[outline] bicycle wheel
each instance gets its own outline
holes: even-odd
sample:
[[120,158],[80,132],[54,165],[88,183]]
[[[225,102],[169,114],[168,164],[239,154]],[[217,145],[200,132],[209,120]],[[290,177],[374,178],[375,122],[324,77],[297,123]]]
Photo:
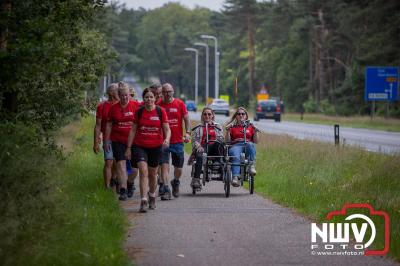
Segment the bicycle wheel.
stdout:
[[249,188],[250,194],[253,194],[254,192],[254,177],[253,175],[249,175]]
[[224,178],[224,184],[225,196],[228,198],[230,194],[230,185],[232,178],[232,173],[230,167],[231,166],[228,166],[225,173]]

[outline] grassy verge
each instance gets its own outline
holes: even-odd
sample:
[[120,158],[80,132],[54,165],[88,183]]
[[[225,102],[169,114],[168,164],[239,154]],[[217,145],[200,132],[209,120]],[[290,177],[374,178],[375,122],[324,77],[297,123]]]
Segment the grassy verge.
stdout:
[[[46,199],[47,205],[37,204],[21,210],[32,216],[31,223],[19,228],[20,232],[10,245],[4,250],[7,257],[5,265],[129,265],[128,260],[122,248],[125,237],[126,220],[115,196],[111,191],[105,191],[102,186],[102,155],[95,156],[91,150],[92,140],[92,135],[87,133],[92,131],[94,121],[92,117],[88,117],[72,125],[72,130],[67,130],[63,138],[63,146],[67,145],[72,152],[66,155],[65,159],[47,170],[42,180],[48,189],[46,193]],[[28,230],[29,226],[33,226],[34,230]],[[17,216],[14,221],[19,222]],[[41,157],[51,160],[51,158]],[[27,230],[30,234],[26,235]]]
[[[260,137],[260,141],[257,145],[257,175],[255,181],[255,191],[259,194],[271,199],[279,204],[295,209],[302,214],[318,222],[326,222],[325,217],[329,212],[341,209],[345,203],[369,203],[377,210],[388,212],[390,219],[390,256],[400,261],[400,155],[391,156],[369,152],[349,147],[336,147],[330,144],[297,140],[286,136],[268,135],[263,133]],[[374,249],[383,249],[383,235],[384,230],[383,219],[377,218],[373,221],[377,228],[377,240]],[[191,147],[188,143],[185,147],[185,152],[190,153]],[[334,221],[341,221],[343,217],[337,217]]]
[[318,114],[304,114],[302,121],[300,114],[291,113],[287,113],[283,115],[282,120],[287,121],[303,122],[308,123],[324,124],[329,125],[338,124],[342,126],[359,128],[363,128],[381,130],[396,132],[400,132],[400,119],[394,119],[392,118],[386,119],[382,117],[375,117],[371,120],[372,119],[368,116],[338,117],[334,116],[330,116]]
[[[391,223],[390,233],[391,237],[390,255],[400,260],[400,200],[400,155],[392,156],[372,153],[352,148],[336,148],[332,145],[306,141],[302,141],[280,136],[263,134],[257,148],[257,175],[255,183],[255,191],[273,200],[278,203],[295,209],[307,216],[320,222],[326,222],[325,217],[331,211],[341,209],[345,203],[369,203],[377,210],[383,210],[389,214]],[[378,244],[374,247],[378,249],[383,248],[383,219],[376,219],[377,229],[377,238]]]

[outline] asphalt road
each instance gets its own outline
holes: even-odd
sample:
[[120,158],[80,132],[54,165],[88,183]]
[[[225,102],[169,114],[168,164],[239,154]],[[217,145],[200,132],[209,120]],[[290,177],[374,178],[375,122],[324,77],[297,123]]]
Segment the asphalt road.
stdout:
[[161,201],[157,198],[157,208],[145,214],[138,213],[140,199],[136,191],[133,199],[121,203],[129,219],[130,225],[125,246],[125,250],[135,265],[231,265],[374,265],[399,265],[386,258],[370,256],[320,256],[311,254],[311,221],[297,214],[292,210],[278,205],[255,194],[251,196],[245,188],[232,188],[231,198],[225,198],[222,181],[213,181],[207,184],[200,193],[192,196],[190,186],[190,168],[185,165],[181,186],[181,197],[170,201]]
[[[339,133],[341,145],[352,145],[369,151],[393,154],[396,153],[400,153],[400,133],[396,132],[388,132],[384,131],[354,128],[344,127],[340,127]],[[334,143],[334,126],[311,124],[296,122],[292,122],[284,121],[277,123],[272,120],[260,120],[254,124],[264,132],[272,134],[287,135],[300,139],[305,139],[330,143]],[[227,121],[228,117],[221,115],[217,115],[216,118],[217,122],[222,123]],[[198,120],[200,119],[200,112],[196,113],[190,112],[191,119]]]

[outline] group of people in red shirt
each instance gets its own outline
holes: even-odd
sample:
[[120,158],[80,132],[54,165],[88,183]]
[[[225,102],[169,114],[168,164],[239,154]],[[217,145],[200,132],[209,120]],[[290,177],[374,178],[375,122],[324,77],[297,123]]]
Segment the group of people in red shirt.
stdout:
[[[139,182],[141,201],[139,212],[145,212],[149,209],[156,209],[156,204],[157,173],[160,177],[160,187],[159,192],[162,200],[172,199],[171,193],[174,197],[179,197],[180,179],[184,160],[183,142],[190,141],[190,123],[185,104],[180,100],[173,97],[174,90],[171,84],[167,83],[162,85],[155,84],[143,90],[142,104],[132,98],[133,89],[127,84],[123,82],[111,85],[107,88],[108,100],[97,106],[94,145],[93,150],[98,153],[102,132],[105,164],[103,173],[105,187],[109,189],[112,185],[113,162],[115,162],[115,173],[118,178],[118,191],[120,200],[125,200],[133,195],[134,187],[134,178],[139,170]],[[169,168],[169,160],[171,156],[174,169],[174,178],[171,182],[172,194],[168,184]],[[132,178],[128,178],[127,170],[133,167]],[[182,134],[183,128],[185,124],[185,135]],[[158,173],[159,164],[162,170]]]
[[[135,91],[126,82],[112,83],[107,87],[108,100],[100,103],[96,111],[96,123],[94,131],[94,142],[93,149],[96,154],[100,151],[99,144],[103,141],[104,161],[105,161],[103,171],[105,188],[111,188],[116,182],[118,186],[119,200],[125,200],[133,196],[134,188],[134,180],[138,171],[141,202],[139,212],[145,212],[149,209],[156,209],[157,175],[159,178],[159,195],[163,201],[179,197],[180,180],[184,161],[184,143],[189,142],[192,136],[193,154],[197,154],[196,167],[196,172],[191,184],[192,188],[201,189],[199,179],[202,165],[201,156],[204,150],[206,140],[220,140],[209,145],[209,152],[215,154],[221,153],[220,143],[226,140],[233,144],[229,151],[234,163],[240,161],[240,154],[245,150],[250,161],[255,161],[256,152],[254,144],[258,141],[257,128],[248,119],[248,113],[243,107],[239,107],[225,127],[227,135],[223,136],[223,131],[221,126],[215,122],[215,115],[212,109],[208,107],[203,108],[200,124],[190,131],[190,124],[188,112],[184,103],[180,99],[174,98],[174,90],[172,84],[154,84],[142,91],[143,102],[139,102],[134,99]],[[239,186],[240,167],[232,167],[233,178],[232,185]],[[170,157],[174,168],[174,177],[171,183],[172,192],[169,186]],[[250,171],[255,174],[254,163]]]

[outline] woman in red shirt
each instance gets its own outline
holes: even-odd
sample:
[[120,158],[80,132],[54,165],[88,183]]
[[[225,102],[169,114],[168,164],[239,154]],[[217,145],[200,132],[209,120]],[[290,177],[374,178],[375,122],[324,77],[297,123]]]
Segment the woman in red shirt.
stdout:
[[150,209],[155,209],[156,190],[157,184],[156,176],[162,152],[162,148],[168,148],[170,140],[171,132],[169,127],[167,115],[164,109],[155,105],[155,94],[147,87],[143,92],[142,98],[143,96],[144,105],[139,108],[136,113],[134,122],[129,134],[125,155],[129,159],[133,153],[133,162],[139,167],[139,175],[140,193],[141,197],[140,212],[146,212],[146,208],[148,204]]
[[205,151],[207,138],[209,141],[208,145],[208,150],[207,155],[213,156],[211,155],[219,156],[223,155],[223,147],[221,143],[224,141],[223,133],[222,129],[220,125],[214,121],[215,117],[214,111],[210,107],[205,107],[202,111],[201,119],[201,123],[192,129],[192,156],[196,156],[195,172],[191,183],[191,187],[199,191],[201,189],[200,176],[202,170],[203,164],[203,154]]
[[[245,155],[248,160],[253,163],[250,168],[250,172],[254,175],[256,174],[255,164],[256,154],[256,150],[255,145],[258,141],[258,130],[248,119],[248,114],[245,108],[239,106],[237,110],[233,115],[231,119],[227,124],[226,129],[226,140],[234,145],[229,148],[229,156],[234,156],[232,159],[232,163],[236,164],[240,163],[240,156],[246,148],[246,153]],[[232,185],[236,187],[239,186],[240,169],[240,165],[232,165],[232,174],[233,176]],[[246,132],[243,131],[246,129]]]
[[127,140],[134,121],[134,115],[139,105],[138,101],[130,100],[130,87],[126,83],[118,82],[118,88],[119,102],[111,106],[108,117],[106,129],[104,149],[106,151],[110,150],[110,145],[105,141],[111,140],[112,149],[115,161],[117,162],[117,173],[118,173],[120,189],[119,194],[119,200],[126,200],[128,196],[127,193],[127,182],[126,159],[125,154]]

